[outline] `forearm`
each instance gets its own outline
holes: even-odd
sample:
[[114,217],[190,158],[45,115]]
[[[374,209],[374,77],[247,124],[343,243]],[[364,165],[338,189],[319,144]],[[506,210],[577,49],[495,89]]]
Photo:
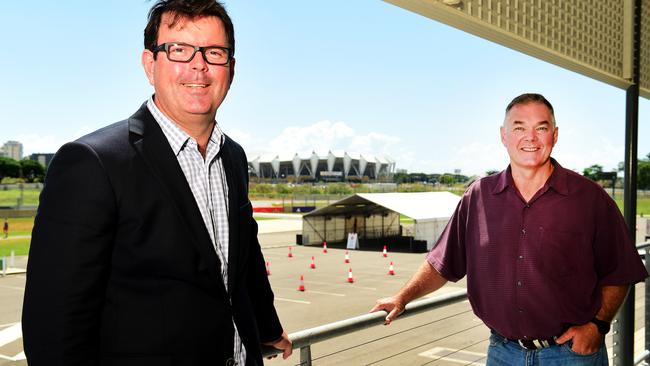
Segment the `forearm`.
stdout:
[[405,305],[413,300],[423,296],[436,290],[443,286],[447,281],[429,262],[425,260],[417,271],[406,284],[395,296]]
[[629,285],[616,285],[614,286],[604,286],[602,289],[602,304],[596,316],[598,319],[611,322],[619,308],[623,302],[629,290]]

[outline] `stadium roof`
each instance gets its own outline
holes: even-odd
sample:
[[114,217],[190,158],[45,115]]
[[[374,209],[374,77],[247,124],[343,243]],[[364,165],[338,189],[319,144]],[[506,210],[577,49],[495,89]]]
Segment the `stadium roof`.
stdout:
[[356,194],[304,215],[304,217],[329,215],[336,216],[354,214],[377,214],[387,210],[394,211],[409,217],[417,221],[423,221],[451,217],[461,197],[449,192],[414,192],[412,193],[362,193]]

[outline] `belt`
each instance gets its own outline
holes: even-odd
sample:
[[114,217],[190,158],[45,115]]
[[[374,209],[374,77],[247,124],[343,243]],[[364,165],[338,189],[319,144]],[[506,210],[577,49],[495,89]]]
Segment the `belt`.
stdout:
[[556,337],[546,339],[535,339],[531,340],[525,339],[507,339],[510,341],[518,343],[521,347],[530,350],[536,350],[546,348],[557,345],[557,342],[555,341]]

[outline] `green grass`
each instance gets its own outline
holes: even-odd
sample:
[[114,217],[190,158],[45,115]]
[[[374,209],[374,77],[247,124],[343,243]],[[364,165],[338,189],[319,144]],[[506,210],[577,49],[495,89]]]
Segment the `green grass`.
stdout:
[[[16,206],[21,193],[19,189],[11,189],[7,190],[0,190],[0,206]],[[34,189],[24,189],[22,195],[23,193],[23,206],[38,206],[39,200],[40,190]]]
[[[642,214],[645,216],[650,216],[650,198],[646,197],[639,197],[637,200],[637,215],[641,215]],[[623,211],[623,200],[622,198],[618,198],[618,194],[616,200],[616,202],[622,213]]]
[[9,238],[7,239],[0,239],[0,257],[5,256],[10,256],[13,249],[15,255],[28,255],[31,238]]
[[[34,223],[34,217],[27,218],[8,218],[9,226],[9,239],[16,236],[20,236],[31,235],[32,230]],[[0,218],[0,224],[4,222],[4,218]]]

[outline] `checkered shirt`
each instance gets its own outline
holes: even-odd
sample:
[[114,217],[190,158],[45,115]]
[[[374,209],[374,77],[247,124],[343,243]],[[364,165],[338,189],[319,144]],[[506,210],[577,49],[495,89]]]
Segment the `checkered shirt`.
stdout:
[[[228,187],[222,161],[218,154],[223,144],[225,136],[216,123],[208,142],[207,143],[205,160],[198,149],[197,142],[159,110],[151,96],[146,105],[160,126],[172,149],[186,178],[198,206],[204,222],[221,263],[221,272],[224,284],[227,290],[228,282],[228,254],[229,232],[228,209]],[[245,365],[246,352],[233,319],[234,333],[234,357],[241,365]]]

